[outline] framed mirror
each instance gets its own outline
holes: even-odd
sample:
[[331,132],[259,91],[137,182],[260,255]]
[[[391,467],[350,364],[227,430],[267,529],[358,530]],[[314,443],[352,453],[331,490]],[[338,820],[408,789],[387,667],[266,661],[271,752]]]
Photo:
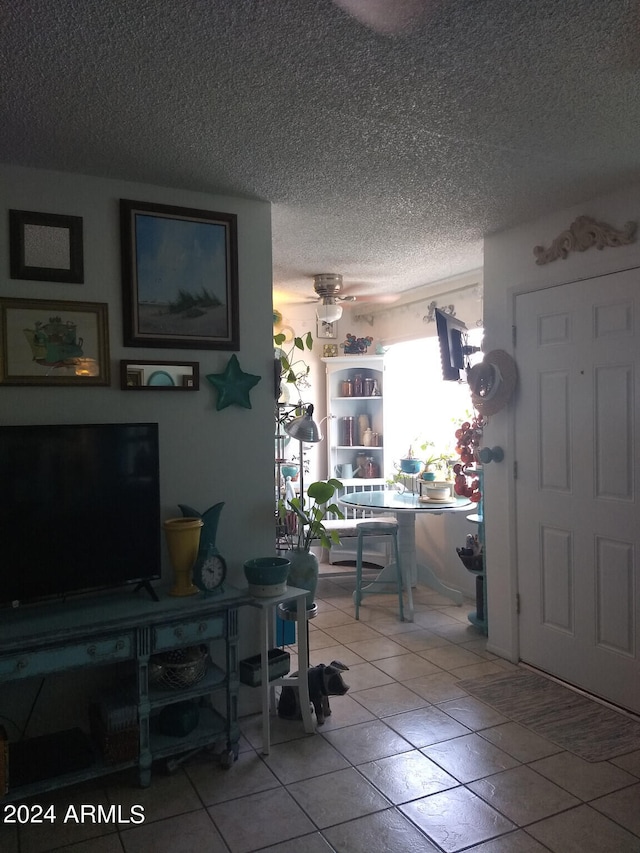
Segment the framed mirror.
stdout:
[[170,390],[195,391],[199,389],[199,362],[151,361],[137,359],[132,361],[121,360],[120,367],[121,390]]

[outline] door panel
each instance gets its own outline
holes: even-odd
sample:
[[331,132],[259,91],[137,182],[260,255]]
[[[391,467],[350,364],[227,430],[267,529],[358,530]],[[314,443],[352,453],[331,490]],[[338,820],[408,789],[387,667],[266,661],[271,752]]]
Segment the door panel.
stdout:
[[640,336],[637,329],[640,310],[640,273],[634,270],[520,295],[516,298],[517,356],[520,375],[520,392],[515,417],[518,476],[516,483],[516,515],[521,659],[597,695],[640,713],[640,573],[638,563],[640,516],[637,503],[639,469],[636,432],[640,423]]

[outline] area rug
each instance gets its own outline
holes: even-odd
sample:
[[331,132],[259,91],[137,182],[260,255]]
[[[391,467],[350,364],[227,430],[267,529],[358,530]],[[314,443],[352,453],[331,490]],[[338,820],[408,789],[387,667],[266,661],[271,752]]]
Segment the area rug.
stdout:
[[459,686],[476,698],[486,703],[507,717],[584,759],[591,762],[604,761],[623,754],[640,749],[640,723],[622,714],[542,676],[526,671],[520,671],[460,681]]

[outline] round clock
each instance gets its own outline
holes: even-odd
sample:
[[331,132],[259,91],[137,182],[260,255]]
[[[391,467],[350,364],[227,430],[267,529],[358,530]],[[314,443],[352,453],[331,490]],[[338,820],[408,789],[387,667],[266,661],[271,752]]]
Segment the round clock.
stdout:
[[208,593],[219,591],[226,577],[226,563],[223,557],[218,553],[213,545],[210,545],[206,553],[199,556],[193,568],[193,583],[203,592]]

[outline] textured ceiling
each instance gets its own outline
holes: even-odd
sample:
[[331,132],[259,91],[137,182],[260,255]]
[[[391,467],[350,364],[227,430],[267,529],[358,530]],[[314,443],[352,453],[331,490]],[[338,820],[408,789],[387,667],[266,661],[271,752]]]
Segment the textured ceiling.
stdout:
[[640,179],[640,40],[637,2],[625,0],[396,0],[385,5],[398,13],[407,2],[424,9],[423,17],[406,32],[387,34],[358,20],[342,7],[365,0],[8,0],[0,9],[0,161],[262,199],[273,203],[274,286],[311,295],[314,272],[341,272],[351,292],[403,291],[482,266],[482,236]]

